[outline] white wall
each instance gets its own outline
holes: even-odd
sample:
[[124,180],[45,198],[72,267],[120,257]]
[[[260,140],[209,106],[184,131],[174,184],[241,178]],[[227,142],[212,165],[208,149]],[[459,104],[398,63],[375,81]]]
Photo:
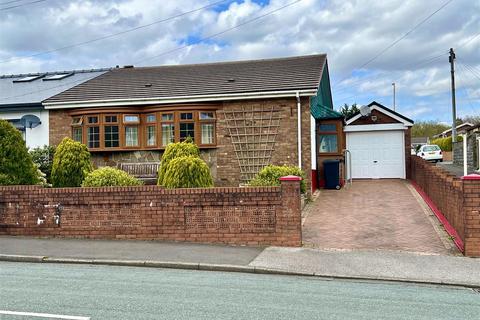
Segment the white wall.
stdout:
[[49,144],[49,115],[48,110],[31,110],[33,111],[10,112],[0,112],[0,119],[6,119],[4,120],[13,119],[19,119],[23,116],[29,114],[34,115],[40,118],[41,124],[35,128],[30,129],[28,128],[25,129],[25,137],[27,147],[32,148],[39,147]]

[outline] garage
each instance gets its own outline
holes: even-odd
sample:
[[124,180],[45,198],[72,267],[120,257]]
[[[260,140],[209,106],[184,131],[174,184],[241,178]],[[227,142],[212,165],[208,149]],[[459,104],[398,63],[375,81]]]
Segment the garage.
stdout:
[[367,106],[364,106],[360,112],[347,120],[346,125],[344,129],[346,137],[346,149],[350,151],[351,159],[346,158],[347,164],[348,175],[355,179],[369,179],[392,178],[404,179],[408,177],[408,172],[410,152],[410,133],[413,121],[390,109],[376,102],[373,102]]

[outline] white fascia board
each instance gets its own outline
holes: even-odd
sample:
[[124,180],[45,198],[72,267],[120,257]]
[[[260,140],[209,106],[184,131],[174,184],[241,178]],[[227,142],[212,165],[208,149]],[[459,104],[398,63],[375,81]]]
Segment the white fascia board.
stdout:
[[353,122],[360,118],[361,116],[360,112],[359,114],[355,115],[354,117],[349,119],[346,121],[346,125],[348,125]]
[[[406,126],[411,127],[409,126],[413,126],[413,123],[402,118],[386,110],[375,105],[371,105],[373,106],[370,106],[370,110],[376,110],[381,113],[385,114],[394,119],[402,123]],[[357,114],[357,115],[347,121],[346,124],[348,125],[352,123],[361,117],[361,114]]]
[[407,126],[402,123],[395,123],[393,124],[380,124],[358,125],[348,125],[344,127],[344,132],[357,132],[376,131],[385,131],[400,130],[404,130],[408,129],[408,126]]
[[44,103],[45,109],[62,109],[86,107],[100,107],[109,106],[109,107],[151,104],[171,104],[180,103],[203,102],[235,100],[260,99],[271,98],[296,97],[297,91],[300,96],[313,96],[317,94],[317,89],[307,89],[309,90],[289,91],[280,91],[262,92],[246,93],[228,94],[206,95],[186,96],[176,97],[154,98],[128,99],[93,100],[89,101],[58,102]]
[[373,109],[385,114],[398,121],[402,123],[406,126],[413,126],[413,123],[402,118],[386,110],[375,105],[373,105],[372,108]]

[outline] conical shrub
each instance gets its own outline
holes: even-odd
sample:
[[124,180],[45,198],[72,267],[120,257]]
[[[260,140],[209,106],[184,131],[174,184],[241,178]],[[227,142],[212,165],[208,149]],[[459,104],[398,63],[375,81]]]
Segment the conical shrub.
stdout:
[[177,143],[170,143],[166,148],[162,156],[161,161],[158,172],[158,179],[157,184],[161,186],[165,186],[164,179],[169,167],[169,163],[174,159],[180,157],[186,156],[199,157],[200,153],[198,146],[188,140]]
[[183,156],[171,160],[168,166],[168,169],[165,174],[163,182],[163,186],[167,188],[188,188],[209,187],[213,187],[213,182],[208,165],[203,160],[198,157],[192,156]]
[[61,143],[57,147],[54,157],[51,176],[51,180],[54,187],[79,187],[82,183],[87,175],[93,170],[90,158],[90,154],[86,146],[69,138],[64,138]]

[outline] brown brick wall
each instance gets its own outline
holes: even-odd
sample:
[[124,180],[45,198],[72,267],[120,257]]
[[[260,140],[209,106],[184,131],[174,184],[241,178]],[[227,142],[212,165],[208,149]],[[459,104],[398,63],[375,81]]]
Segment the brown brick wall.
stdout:
[[[20,186],[0,187],[0,234],[8,235],[77,238],[161,240],[232,244],[239,245],[264,245],[301,246],[301,219],[299,181],[283,181],[280,187],[182,189],[168,190],[155,186],[96,188],[68,188],[50,189],[37,186]],[[57,204],[61,206],[60,226],[54,222]],[[39,224],[39,219],[44,221]]]
[[[275,146],[270,163],[276,165],[298,165],[297,144],[297,107],[295,98],[283,98],[281,99],[270,99],[224,102],[221,109],[217,111],[217,149],[202,149],[202,157],[210,167],[216,186],[223,187],[238,186],[241,182],[239,164],[235,154],[233,145],[226,126],[222,110],[236,110],[261,108],[268,109],[272,107],[279,108],[281,117],[280,126],[275,141]],[[98,152],[92,153],[93,163],[98,166],[109,165],[115,166],[118,161],[132,162],[155,161],[161,156],[161,151],[134,151],[130,152]],[[310,190],[311,182],[310,172],[311,168],[310,133],[310,114],[309,99],[305,97],[301,99],[302,107],[302,164],[306,174],[307,190]],[[50,144],[56,145],[65,137],[71,135],[71,119],[64,110],[50,110]]]
[[[381,124],[400,123],[397,120],[377,110],[372,110],[370,116],[366,117],[361,117],[350,124],[351,125],[358,125],[377,124]],[[372,116],[376,116],[377,120],[376,121],[372,121]]]
[[416,156],[411,156],[411,178],[424,192],[441,212],[456,231],[464,244],[464,255],[469,256],[480,257],[480,180],[463,180],[437,166],[422,159]]

